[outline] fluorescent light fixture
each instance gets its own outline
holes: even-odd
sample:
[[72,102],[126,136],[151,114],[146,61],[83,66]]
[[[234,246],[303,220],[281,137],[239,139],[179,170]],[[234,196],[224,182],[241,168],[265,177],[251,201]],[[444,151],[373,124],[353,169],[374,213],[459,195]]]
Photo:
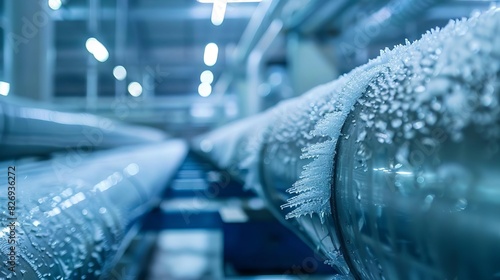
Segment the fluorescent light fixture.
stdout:
[[212,84],[214,77],[213,73],[209,70],[206,70],[201,73],[200,78],[201,83]]
[[222,24],[223,23],[227,5],[227,0],[214,0],[213,5],[211,17],[211,21],[213,25],[218,26]]
[[56,10],[60,9],[60,8],[62,5],[62,1],[60,0],[48,0],[48,5],[52,10]]
[[[226,0],[227,3],[253,3],[262,2],[262,0]],[[196,0],[200,3],[214,3],[214,0]]]
[[128,86],[128,91],[133,97],[137,97],[141,95],[143,90],[141,85],[137,82],[131,82]]
[[86,47],[89,52],[100,62],[104,62],[109,58],[109,54],[107,50],[104,45],[95,38],[92,37],[86,40]]
[[123,66],[119,65],[115,67],[114,66],[113,73],[114,77],[118,80],[120,80],[120,81],[125,79],[127,75],[127,71],[126,70]]
[[212,88],[210,84],[205,83],[201,83],[198,88],[198,92],[200,96],[205,97],[209,97],[212,92]]
[[217,62],[218,52],[218,46],[214,43],[210,43],[206,45],[204,55],[204,63],[208,66],[213,66]]
[[5,96],[7,96],[9,94],[10,90],[10,84],[6,82],[2,81],[0,81],[0,95]]

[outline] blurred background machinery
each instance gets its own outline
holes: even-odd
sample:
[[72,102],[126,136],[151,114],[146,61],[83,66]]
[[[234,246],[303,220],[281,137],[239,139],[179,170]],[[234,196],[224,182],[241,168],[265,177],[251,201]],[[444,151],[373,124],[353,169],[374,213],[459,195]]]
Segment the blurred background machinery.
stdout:
[[[0,278],[39,279],[107,279],[216,279],[250,277],[265,279],[330,279],[339,271],[326,264],[315,240],[309,240],[284,221],[281,209],[270,206],[269,193],[255,193],[244,189],[240,170],[232,168],[231,155],[217,157],[218,166],[187,150],[187,141],[232,121],[254,115],[320,85],[331,81],[378,56],[381,49],[417,39],[429,29],[446,26],[449,20],[476,15],[496,5],[498,1],[440,0],[355,0],[182,0],[0,0],[0,47],[3,53],[0,57],[0,165],[4,171],[13,164],[20,170],[17,175],[19,256],[16,275],[0,269]],[[209,136],[224,140],[228,151],[248,142],[237,138],[244,130],[229,126]],[[352,147],[347,138],[338,143],[343,150],[336,156],[345,160],[337,169],[344,177],[334,179],[353,181],[349,173]],[[363,231],[362,241],[351,246],[384,244],[383,236],[398,235],[392,227],[389,235]],[[294,183],[293,179],[276,177],[267,161],[266,178],[268,185],[281,184],[283,191]],[[2,223],[7,223],[6,199],[8,175],[0,174]],[[348,197],[357,196],[352,188],[338,192],[338,205],[350,206]],[[356,224],[366,209],[357,209],[339,223]],[[211,142],[201,141],[197,146],[198,152],[205,155],[213,148]],[[354,127],[344,126],[343,133],[358,133]],[[387,221],[398,220],[398,216],[390,211]],[[464,241],[458,235],[448,246]],[[365,264],[353,266],[362,271],[371,265]],[[457,218],[449,227],[458,227],[461,220]],[[442,157],[452,157],[453,152],[447,151]],[[245,122],[261,122],[258,117]],[[384,228],[385,224],[374,224],[370,226]],[[424,199],[433,200],[430,192]],[[375,255],[363,251],[364,257]]]

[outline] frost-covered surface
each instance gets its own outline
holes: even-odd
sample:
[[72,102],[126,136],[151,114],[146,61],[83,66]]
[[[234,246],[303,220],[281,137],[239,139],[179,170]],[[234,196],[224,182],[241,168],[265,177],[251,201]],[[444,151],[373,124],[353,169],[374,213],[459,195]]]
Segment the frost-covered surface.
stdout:
[[[419,137],[433,141],[432,127],[442,127],[452,140],[459,141],[463,136],[464,128],[472,125],[481,132],[485,138],[494,139],[500,136],[499,76],[500,70],[500,18],[498,10],[491,10],[483,15],[451,22],[443,29],[432,30],[411,45],[408,41],[405,46],[397,46],[395,50],[384,52],[381,57],[390,57],[390,66],[380,73],[378,78],[372,81],[360,102],[365,108],[361,118],[380,143],[392,144],[395,139],[411,139]],[[361,136],[359,141],[365,140]]]
[[11,103],[11,99],[0,99],[0,160],[5,160],[27,156],[46,155],[56,152],[64,151],[71,147],[78,148],[92,146],[91,150],[112,148],[127,145],[157,143],[167,140],[167,135],[160,130],[140,126],[136,126],[84,113],[68,113],[21,105],[17,105],[20,101]]
[[293,197],[282,207],[298,207],[286,216],[288,218],[299,217],[303,215],[309,215],[314,213],[319,214],[322,219],[326,216],[331,214],[330,203],[329,204],[331,186],[333,178],[333,170],[336,144],[342,127],[350,111],[366,86],[375,76],[382,69],[383,65],[379,65],[377,61],[366,67],[362,67],[357,69],[351,73],[353,78],[347,80],[347,76],[340,78],[332,91],[328,91],[331,95],[327,97],[327,100],[336,100],[333,102],[324,103],[328,105],[318,110],[321,118],[315,119],[313,128],[309,133],[310,136],[321,137],[324,141],[313,143],[308,143],[303,150],[301,158],[308,159],[313,159],[313,161],[306,165],[297,182],[287,191],[297,195]]
[[[374,133],[380,143],[394,144],[397,139],[410,139],[423,136],[433,142],[429,127],[436,125],[445,129],[452,139],[460,141],[464,128],[472,125],[488,137],[496,139],[500,136],[499,76],[500,62],[500,12],[494,9],[467,20],[451,21],[443,30],[433,30],[425,34],[418,41],[382,51],[379,57],[341,77],[335,81],[318,87],[300,97],[283,102],[258,117],[258,121],[241,123],[239,136],[234,135],[235,130],[226,130],[223,138],[219,131],[212,132],[212,136],[219,134],[218,141],[209,140],[218,152],[210,155],[216,163],[218,158],[228,152],[225,137],[242,139],[247,143],[245,152],[232,153],[234,167],[246,175],[246,182],[249,187],[260,189],[259,164],[265,161],[276,175],[294,177],[297,162],[302,161],[305,165],[299,177],[295,178],[296,183],[288,190],[291,196],[283,207],[293,209],[286,218],[292,218],[316,214],[323,219],[331,213],[329,201],[332,184],[336,145],[346,118],[356,103],[364,107],[361,119],[367,128],[365,133],[361,133],[356,141],[362,141],[367,133]],[[265,145],[267,154],[260,154]]]
[[[329,110],[317,124],[311,134],[317,136],[329,136],[328,140],[310,145],[304,151],[302,157],[311,157],[316,159],[307,166],[301,174],[301,178],[289,191],[299,194],[292,198],[286,206],[298,206],[289,216],[294,217],[314,212],[323,215],[330,212],[324,196],[329,197],[329,187],[335,147],[343,122],[353,103],[353,98],[362,97],[357,101],[366,108],[361,118],[369,128],[373,127],[379,141],[391,144],[394,137],[409,139],[418,136],[428,137],[432,141],[430,126],[437,125],[443,128],[455,140],[461,140],[464,127],[472,125],[481,130],[487,138],[498,138],[500,134],[499,78],[500,68],[500,18],[498,10],[492,10],[482,15],[467,20],[451,21],[443,30],[432,30],[415,42],[397,46],[391,51],[387,49],[376,59],[370,62],[367,69],[359,68],[339,80],[349,80],[342,84],[338,95],[329,96],[330,101],[334,106],[334,113]],[[403,135],[394,135],[400,126],[404,126]],[[363,140],[363,133],[358,141]]]
[[[6,194],[0,197],[1,208],[0,213],[0,279],[98,279],[107,275],[120,280],[127,276],[120,271],[110,271],[114,256],[119,248],[125,234],[140,213],[146,210],[151,198],[157,197],[167,182],[173,175],[187,152],[187,144],[179,140],[172,140],[158,145],[142,146],[89,154],[65,154],[48,161],[36,162],[1,162],[0,167],[6,171],[8,166],[15,166],[16,203],[13,211],[7,210],[8,200]],[[0,188],[7,190],[7,182],[14,182],[5,173],[0,176]],[[15,231],[9,226],[15,217]],[[15,257],[15,267],[7,262]],[[8,268],[13,267],[14,273]]]

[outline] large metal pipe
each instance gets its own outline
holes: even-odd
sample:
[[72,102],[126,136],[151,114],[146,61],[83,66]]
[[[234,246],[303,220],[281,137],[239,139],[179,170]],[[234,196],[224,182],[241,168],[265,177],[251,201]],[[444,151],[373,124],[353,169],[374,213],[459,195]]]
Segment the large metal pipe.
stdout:
[[[345,76],[334,82],[320,86],[297,98],[285,101],[274,108],[263,113],[216,130],[194,140],[193,148],[222,168],[245,182],[246,186],[257,192],[267,203],[271,212],[286,226],[293,229],[311,247],[319,250],[328,261],[340,272],[348,275],[348,269],[341,256],[340,249],[340,242],[334,234],[330,234],[330,228],[324,226],[322,222],[330,220],[324,217],[331,216],[329,209],[325,209],[317,216],[313,216],[313,208],[296,215],[287,208],[285,212],[280,207],[294,196],[287,191],[299,178],[302,168],[311,161],[301,156],[304,148],[327,138],[322,136],[313,136],[311,133],[316,125],[325,115],[337,112],[344,115],[338,118],[347,118],[348,110],[339,110],[327,101],[342,98],[349,99],[352,107],[359,92],[351,97],[342,94],[342,90],[348,83],[365,85],[383,68],[375,63],[366,67],[357,69],[352,81]],[[329,191],[324,192],[323,204],[328,205]],[[368,77],[361,77],[363,72],[369,72]],[[297,218],[295,219],[284,219],[288,216]],[[341,126],[341,120],[336,123]],[[346,108],[351,108],[345,103]],[[330,177],[325,182],[331,181]]]
[[151,128],[128,125],[119,122],[85,113],[67,113],[37,108],[20,106],[0,101],[0,159],[19,158],[25,156],[45,155],[55,151],[72,152],[89,152],[98,149],[108,148],[131,144],[141,144],[159,142],[165,139],[166,135],[161,131]]
[[333,82],[316,88],[302,96],[285,102],[262,114],[202,136],[193,144],[201,153],[242,179],[263,196],[276,216],[321,252],[329,262],[348,278],[364,279],[494,279],[500,273],[500,220],[497,216],[500,211],[500,61],[498,33],[500,26],[500,9],[493,9],[480,16],[451,23],[441,30],[427,33],[418,41],[384,52],[377,58]]
[[[111,261],[126,233],[134,221],[158,201],[161,193],[168,181],[172,178],[187,152],[186,142],[179,140],[171,140],[161,144],[121,148],[88,154],[75,163],[73,154],[62,155],[48,161],[27,163],[20,161],[0,162],[1,210],[0,246],[2,265],[0,269],[0,278],[31,279],[96,279],[109,273]],[[7,194],[8,187],[15,185],[14,193]]]

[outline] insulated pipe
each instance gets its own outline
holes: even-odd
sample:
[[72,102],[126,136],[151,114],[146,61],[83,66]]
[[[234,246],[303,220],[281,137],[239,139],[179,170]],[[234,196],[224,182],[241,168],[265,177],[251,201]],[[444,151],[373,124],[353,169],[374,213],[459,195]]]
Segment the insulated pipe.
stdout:
[[500,84],[500,54],[499,49],[500,9],[493,9],[471,19],[451,22],[444,28],[427,33],[418,41],[383,51],[379,57],[328,84],[320,86],[298,98],[286,101],[260,115],[201,136],[192,144],[203,154],[245,181],[247,186],[254,189],[263,196],[277,217],[291,227],[326,258],[345,278],[362,279],[493,279],[500,274],[500,218]]
[[69,152],[75,150],[87,152],[95,150],[133,144],[141,144],[159,142],[166,138],[164,133],[155,129],[124,124],[104,118],[82,113],[66,113],[43,109],[26,107],[0,102],[0,160],[26,156],[45,155],[55,151]]
[[[157,201],[168,181],[172,178],[187,152],[186,142],[179,140],[171,140],[160,144],[129,147],[87,154],[78,162],[72,162],[71,155],[60,156],[48,161],[28,163],[9,161],[0,164],[3,171],[0,175],[1,189],[0,203],[2,209],[0,235],[0,245],[2,266],[0,270],[0,278],[31,279],[95,279],[109,275],[111,261],[127,231],[135,220],[148,210]],[[15,181],[15,194],[10,193],[7,197],[8,183]],[[15,209],[7,209],[8,202],[15,202]]]

